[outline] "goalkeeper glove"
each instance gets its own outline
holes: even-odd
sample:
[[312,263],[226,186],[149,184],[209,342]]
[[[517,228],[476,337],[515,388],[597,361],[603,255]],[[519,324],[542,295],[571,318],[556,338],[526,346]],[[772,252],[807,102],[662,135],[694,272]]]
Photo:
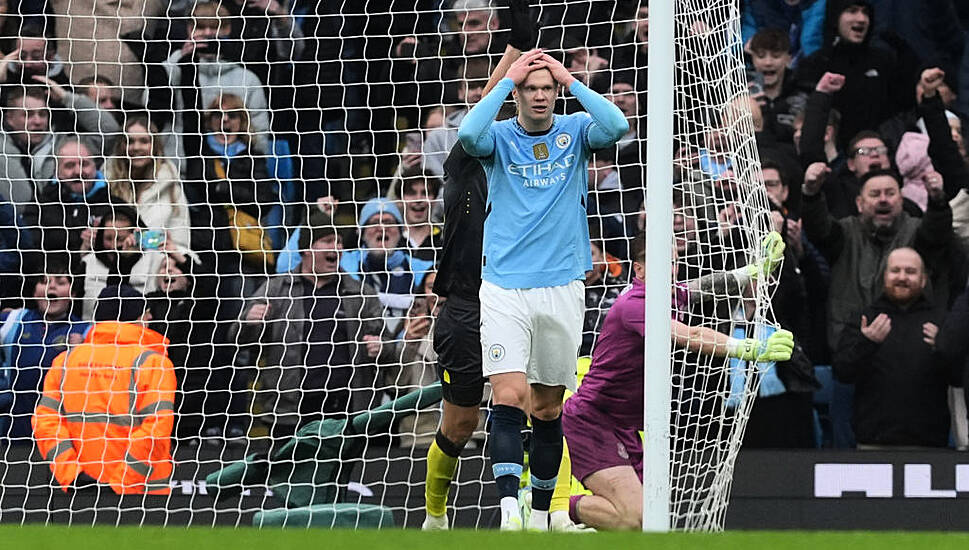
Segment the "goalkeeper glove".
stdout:
[[749,361],[766,362],[777,362],[789,360],[793,352],[794,345],[793,334],[786,330],[778,330],[769,336],[766,341],[753,338],[739,339],[731,338],[728,344],[728,356],[735,358]]
[[775,231],[770,231],[764,238],[761,244],[761,249],[764,256],[757,261],[747,266],[748,272],[752,279],[766,278],[779,266],[784,256],[784,251],[786,246],[781,235]]
[[537,24],[532,17],[529,4],[531,0],[510,0],[510,8],[511,26],[508,44],[522,52],[528,51],[535,47],[537,36]]

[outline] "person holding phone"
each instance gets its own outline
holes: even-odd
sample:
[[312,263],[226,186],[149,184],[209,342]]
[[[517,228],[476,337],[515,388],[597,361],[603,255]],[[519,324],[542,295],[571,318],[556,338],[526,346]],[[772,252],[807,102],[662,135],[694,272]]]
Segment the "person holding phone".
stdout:
[[84,286],[83,317],[87,320],[93,319],[98,296],[105,287],[114,284],[127,284],[143,295],[156,290],[158,286],[158,279],[156,275],[168,256],[164,250],[144,248],[142,233],[145,228],[135,209],[129,206],[115,205],[104,213],[100,223],[94,228],[93,249],[81,259],[84,265]]

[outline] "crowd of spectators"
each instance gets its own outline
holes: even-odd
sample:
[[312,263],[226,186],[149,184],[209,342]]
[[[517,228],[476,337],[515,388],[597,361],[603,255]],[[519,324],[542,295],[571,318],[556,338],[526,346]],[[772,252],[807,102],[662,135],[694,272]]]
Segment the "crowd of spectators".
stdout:
[[[178,383],[174,436],[188,442],[290,434],[310,420],[362,411],[436,380],[432,325],[444,300],[431,292],[440,249],[445,162],[465,113],[479,98],[505,46],[508,11],[500,0],[418,0],[404,9],[389,0],[358,2],[283,0],[155,0],[119,4],[90,0],[8,1],[0,20],[0,241],[1,369],[2,437],[12,444],[33,442],[29,419],[54,356],[85,338],[104,289],[120,285],[148,299],[149,326],[165,336]],[[865,447],[969,446],[964,435],[969,329],[969,163],[963,130],[969,111],[969,8],[952,0],[897,2],[873,0],[737,0],[744,21],[736,49],[746,58],[750,93],[703,115],[721,126],[676,142],[674,223],[677,281],[744,267],[750,259],[736,256],[746,220],[734,204],[740,193],[726,134],[750,106],[763,170],[755,178],[770,200],[772,222],[788,246],[772,308],[780,325],[793,331],[799,346],[757,397],[746,444],[761,447],[810,447],[818,444],[812,400],[816,365],[831,365],[835,378],[854,387],[856,444]],[[580,356],[589,356],[607,311],[629,281],[628,240],[645,228],[645,132],[648,8],[631,1],[538,2],[539,45],[563,57],[567,68],[622,109],[631,128],[614,149],[598,152],[588,167],[593,268],[585,277],[587,314]],[[438,417],[429,410],[398,428],[401,443],[426,441]],[[693,304],[687,315],[725,320],[745,315],[722,302]],[[689,105],[676,113],[679,129],[694,123]],[[570,97],[560,107],[579,108]]]

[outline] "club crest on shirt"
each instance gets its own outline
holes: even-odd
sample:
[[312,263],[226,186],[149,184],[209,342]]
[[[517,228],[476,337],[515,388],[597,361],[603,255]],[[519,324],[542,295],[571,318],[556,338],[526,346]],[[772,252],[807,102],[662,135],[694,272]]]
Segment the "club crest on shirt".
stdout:
[[547,146],[543,141],[542,143],[538,143],[533,146],[533,152],[535,160],[544,160],[549,158],[549,151]]
[[492,361],[497,362],[501,361],[505,355],[505,349],[502,345],[498,344],[493,344],[489,349],[488,353]]
[[562,134],[557,135],[555,139],[555,143],[558,148],[563,150],[567,148],[571,143],[572,139],[570,135],[565,133],[560,133]]

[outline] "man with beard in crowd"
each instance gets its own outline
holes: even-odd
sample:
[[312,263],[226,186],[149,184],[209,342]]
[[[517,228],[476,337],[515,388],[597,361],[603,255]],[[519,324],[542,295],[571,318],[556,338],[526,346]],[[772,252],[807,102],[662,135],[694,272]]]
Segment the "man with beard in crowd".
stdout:
[[889,254],[898,247],[913,247],[927,262],[935,275],[932,282],[937,302],[945,304],[948,272],[944,257],[952,238],[952,212],[946,200],[941,178],[933,176],[923,181],[929,196],[927,209],[923,218],[914,218],[902,211],[901,178],[894,172],[880,169],[867,172],[861,179],[861,190],[856,199],[859,215],[837,219],[829,211],[822,188],[831,170],[823,163],[814,163],[806,171],[802,188],[803,200],[802,221],[807,237],[819,250],[831,266],[831,281],[828,299],[828,342],[832,347],[837,344],[845,327],[855,321],[858,313],[871,305],[881,290],[879,275],[883,270]]
[[926,269],[919,254],[910,247],[894,249],[887,258],[883,280],[882,295],[843,331],[834,358],[833,367],[835,376],[842,382],[855,384],[853,427],[859,448],[924,447],[946,447],[949,441],[949,413],[947,395],[949,383],[958,380],[960,361],[945,356],[936,349],[936,338],[945,313],[924,294],[927,281]]

